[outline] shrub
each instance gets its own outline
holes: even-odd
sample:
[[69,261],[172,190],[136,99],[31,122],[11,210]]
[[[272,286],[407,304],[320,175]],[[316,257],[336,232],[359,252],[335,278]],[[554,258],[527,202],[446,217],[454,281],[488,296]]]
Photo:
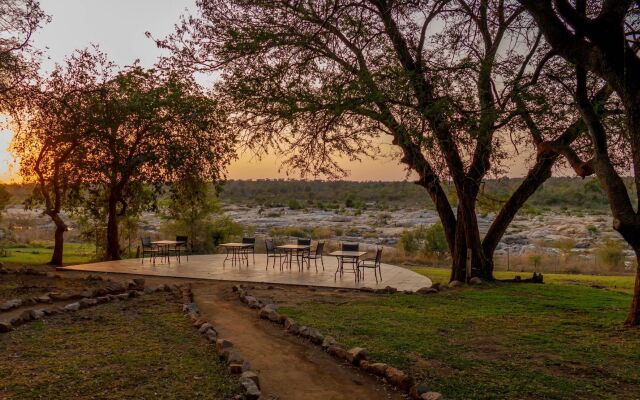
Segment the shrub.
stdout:
[[290,199],[288,202],[288,207],[293,210],[299,210],[304,208],[302,204],[296,199]]
[[615,271],[619,269],[623,265],[624,257],[624,247],[622,243],[618,241],[609,239],[604,241],[596,250],[596,254],[600,261],[610,268],[610,270]]
[[435,254],[442,254],[448,252],[448,247],[443,227],[441,223],[437,223],[429,227],[419,227],[412,230],[405,230],[400,237],[400,244],[405,253],[409,254],[413,254],[420,250],[426,255]]

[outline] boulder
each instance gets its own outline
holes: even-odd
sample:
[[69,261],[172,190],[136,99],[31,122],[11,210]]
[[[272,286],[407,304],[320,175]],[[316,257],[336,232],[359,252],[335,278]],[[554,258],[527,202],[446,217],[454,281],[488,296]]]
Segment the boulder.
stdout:
[[291,325],[296,324],[296,321],[294,319],[287,317],[284,322],[284,328],[288,330]]
[[20,314],[18,318],[24,323],[31,321],[36,319],[36,312],[33,310],[25,310]]
[[33,316],[35,320],[38,320],[43,318],[46,314],[45,310],[43,309],[36,309],[38,310],[34,310],[34,312]]
[[135,278],[132,280],[135,285],[136,285],[136,290],[143,290],[145,287],[145,279],[141,278]]
[[449,283],[448,286],[452,288],[458,287],[463,285],[463,282],[455,280]]
[[36,298],[36,299],[38,303],[42,303],[49,304],[53,302],[51,298],[47,295],[46,294]]
[[349,350],[348,349],[347,356],[347,360],[351,363],[355,365],[359,365],[361,361],[366,359],[366,350],[360,347],[356,347]]
[[429,392],[422,394],[421,399],[424,400],[444,400],[444,398],[441,393],[435,392]]
[[47,295],[53,300],[56,301],[66,301],[71,299],[71,294],[67,293],[52,292]]

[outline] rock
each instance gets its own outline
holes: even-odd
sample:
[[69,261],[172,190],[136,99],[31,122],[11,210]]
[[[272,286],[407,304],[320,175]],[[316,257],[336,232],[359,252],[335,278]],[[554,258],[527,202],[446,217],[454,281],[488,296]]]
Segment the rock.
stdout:
[[463,282],[455,280],[449,283],[448,286],[452,288],[461,286],[462,284],[463,286]]
[[258,400],[261,396],[260,390],[256,384],[250,379],[241,379],[240,382],[244,389],[244,398],[248,400]]
[[115,295],[115,298],[119,300],[125,300],[129,298],[129,293],[120,293],[122,294]]
[[469,284],[474,285],[478,285],[483,283],[483,281],[478,277],[473,277],[469,280]]
[[36,298],[37,302],[42,303],[49,304],[53,302],[51,298],[47,295],[43,295]]
[[316,344],[320,344],[324,342],[324,337],[319,331],[314,328],[309,328],[307,332],[307,336],[306,337],[312,342]]
[[413,384],[412,379],[404,372],[396,368],[392,367],[388,367],[385,372],[385,376],[389,383],[403,390],[408,390]]
[[424,400],[444,400],[444,398],[441,393],[435,392],[429,392],[422,394],[421,399]]
[[45,310],[43,309],[37,309],[39,310],[34,310],[34,312],[33,316],[35,320],[38,320],[43,318],[46,314]]
[[290,333],[295,335],[299,335],[300,334],[303,327],[301,327],[298,323],[294,322],[293,323],[289,325],[289,326],[286,330]]
[[202,324],[198,330],[199,333],[202,334],[203,334],[210,329],[213,329],[213,327],[209,322]]
[[360,361],[366,359],[366,351],[365,349],[360,347],[356,347],[349,350],[348,349],[347,356],[347,360],[351,363],[355,365],[359,365]]
[[136,286],[136,289],[139,290],[143,290],[145,287],[145,279],[141,278],[134,278],[133,281]]
[[280,315],[271,305],[267,305],[261,309],[259,314],[260,318],[265,319],[267,319],[274,322],[279,322],[281,319]]
[[223,350],[221,354],[222,358],[226,361],[228,365],[233,364],[240,364],[244,363],[244,359],[240,352],[239,351],[234,349],[235,348],[227,348]]
[[71,299],[71,295],[68,293],[67,293],[52,292],[47,295],[53,300],[56,301],[64,301],[69,300]]
[[96,299],[88,298],[87,299],[83,299],[79,302],[80,306],[81,309],[88,308],[94,306],[98,304],[98,302]]
[[249,379],[253,381],[255,385],[259,388],[260,386],[259,382],[259,378],[257,374],[255,372],[251,371],[246,371],[242,373],[240,378],[241,382],[243,379]]
[[73,311],[78,311],[80,308],[81,307],[79,302],[77,302],[68,304],[64,307],[64,311],[68,312]]
[[52,307],[44,310],[45,314],[49,316],[55,315],[59,314],[63,312],[63,309],[60,307],[55,306],[57,307]]
[[7,311],[16,308],[20,307],[22,304],[22,300],[18,299],[12,299],[0,305],[0,311]]
[[103,296],[99,297],[96,297],[95,300],[97,303],[98,304],[103,304],[107,303],[112,300],[111,299],[109,296]]
[[338,345],[337,341],[331,336],[325,336],[322,342],[322,347],[325,349],[329,348],[327,347]]
[[4,321],[0,321],[0,333],[5,333],[10,332],[14,329],[13,328],[12,324],[9,323]]
[[429,392],[429,390],[428,386],[424,383],[417,383],[410,388],[409,394],[411,398],[416,400],[420,400],[422,395]]
[[423,295],[429,294],[438,293],[438,290],[432,287],[424,287],[417,290],[416,293]]
[[216,343],[217,341],[217,332],[213,329],[209,329],[205,334],[205,336],[210,343]]
[[347,360],[348,358],[348,352],[343,348],[340,346],[336,345],[334,346],[330,346],[327,348],[327,352],[331,355],[337,358]]
[[191,315],[199,315],[199,310],[196,304],[194,303],[183,304],[183,312],[187,313]]
[[197,319],[193,324],[193,325],[195,328],[199,328],[204,324],[208,321],[206,321],[201,319]]
[[233,347],[233,343],[231,341],[224,339],[217,339],[216,344],[216,353],[221,354],[223,350],[228,349]]
[[18,318],[24,323],[31,321],[36,319],[36,314],[34,310],[25,310],[20,314]]
[[365,370],[368,372],[378,376],[384,377],[386,376],[386,372],[389,367],[387,364],[383,363],[371,363],[366,366]]
[[437,282],[438,283],[433,283],[431,287],[432,288],[437,290],[440,291],[442,286],[441,283]]

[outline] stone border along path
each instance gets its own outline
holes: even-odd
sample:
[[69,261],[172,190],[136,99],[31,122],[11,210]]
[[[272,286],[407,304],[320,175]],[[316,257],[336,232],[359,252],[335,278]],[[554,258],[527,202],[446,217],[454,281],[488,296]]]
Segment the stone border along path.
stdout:
[[194,296],[190,285],[185,285],[180,288],[183,298],[183,311],[191,318],[193,325],[210,343],[214,345],[220,359],[224,361],[232,374],[240,374],[239,380],[244,390],[244,399],[251,400],[255,400],[259,399],[261,395],[259,379],[258,375],[252,370],[249,362],[245,360],[239,351],[235,349],[233,344],[230,340],[218,338],[218,333],[212,324],[201,318],[200,312],[198,307],[194,300]]
[[0,333],[7,333],[22,325],[45,317],[67,312],[73,312],[117,300],[124,300],[155,292],[176,292],[180,289],[178,285],[161,285],[155,288],[145,288],[145,279],[137,278],[128,282],[126,287],[114,281],[111,288],[102,288],[88,289],[79,295],[70,295],[67,300],[77,299],[80,295],[81,300],[67,304],[63,307],[56,306],[49,308],[34,308],[24,310],[19,316],[11,318],[7,321],[0,321]]
[[259,310],[259,318],[264,319],[283,326],[287,333],[307,339],[312,343],[319,346],[328,353],[340,360],[346,361],[350,364],[360,368],[366,372],[383,379],[387,382],[409,394],[411,399],[420,400],[445,400],[441,393],[430,391],[426,383],[416,383],[414,378],[405,372],[384,363],[376,363],[367,359],[367,354],[365,348],[357,347],[347,350],[340,345],[333,337],[323,335],[315,328],[299,325],[295,320],[277,312],[274,305],[268,304],[256,297],[252,296],[240,285],[233,285],[232,290],[237,293],[239,300],[250,308]]

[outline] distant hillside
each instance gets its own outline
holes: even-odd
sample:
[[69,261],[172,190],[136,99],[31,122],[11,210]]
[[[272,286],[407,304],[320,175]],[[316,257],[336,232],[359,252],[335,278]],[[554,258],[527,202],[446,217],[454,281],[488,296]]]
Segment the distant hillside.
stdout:
[[[410,182],[372,182],[273,180],[256,180],[254,181],[229,181],[224,185],[221,200],[226,203],[271,206],[290,206],[332,208],[348,205],[358,207],[373,206],[383,208],[415,208],[434,207],[424,189]],[[603,212],[608,211],[608,202],[597,180],[593,178],[582,179],[578,178],[551,178],[544,185],[526,204],[529,209],[542,211],[554,209],[566,209]],[[522,178],[504,178],[495,180],[487,180],[484,186],[483,204],[491,203],[498,204],[506,199],[522,182]],[[456,203],[452,190],[451,202]],[[632,184],[630,178],[628,184]]]

